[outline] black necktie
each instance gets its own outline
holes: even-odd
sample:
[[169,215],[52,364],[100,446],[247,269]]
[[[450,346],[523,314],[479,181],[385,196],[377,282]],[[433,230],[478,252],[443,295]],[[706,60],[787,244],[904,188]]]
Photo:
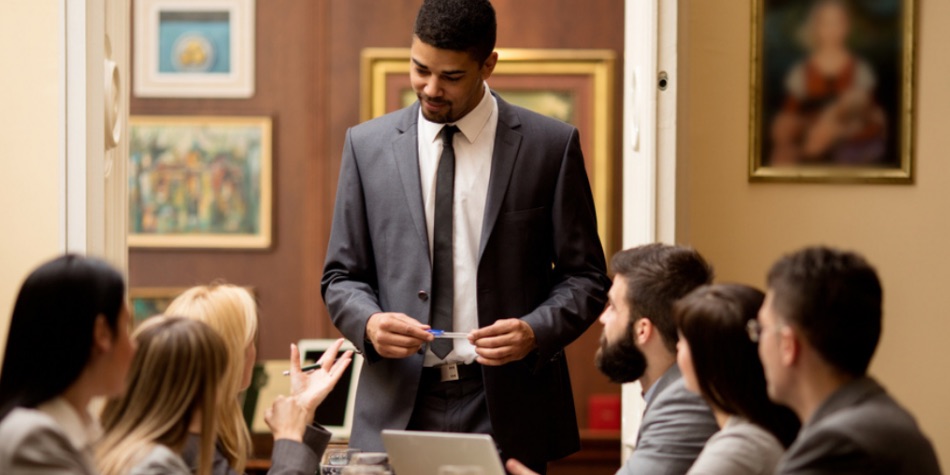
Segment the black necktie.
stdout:
[[[454,273],[453,250],[453,209],[455,166],[455,156],[453,142],[454,135],[459,131],[458,127],[446,125],[441,131],[443,148],[437,171],[433,239],[433,251],[431,328],[448,332],[453,331]],[[430,344],[430,348],[437,357],[443,358],[453,350],[453,339],[436,339]]]

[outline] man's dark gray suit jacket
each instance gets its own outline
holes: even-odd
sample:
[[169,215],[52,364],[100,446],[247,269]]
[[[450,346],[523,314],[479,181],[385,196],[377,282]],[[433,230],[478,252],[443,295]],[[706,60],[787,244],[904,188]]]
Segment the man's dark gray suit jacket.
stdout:
[[829,397],[802,428],[796,440],[779,463],[776,474],[840,474],[937,475],[941,473],[935,453],[929,440],[922,434],[913,417],[888,395],[884,389],[871,378],[861,378],[846,385]]
[[[568,369],[562,350],[591,326],[604,306],[609,281],[603,252],[598,236],[593,200],[576,129],[569,125],[509,104],[497,97],[499,115],[480,242],[477,276],[478,326],[485,327],[500,319],[519,317],[529,324],[535,333],[538,348],[522,360],[498,367],[483,367],[483,380],[494,437],[505,455],[531,461],[546,461],[562,457],[580,449]],[[402,312],[426,324],[430,320],[431,266],[418,164],[417,124],[419,103],[352,128],[346,135],[332,228],[321,289],[334,325],[365,354],[367,360],[361,372],[351,446],[370,451],[382,450],[381,429],[406,429],[412,412],[423,365],[423,354],[403,359],[381,358],[364,338],[368,317],[377,312]]]

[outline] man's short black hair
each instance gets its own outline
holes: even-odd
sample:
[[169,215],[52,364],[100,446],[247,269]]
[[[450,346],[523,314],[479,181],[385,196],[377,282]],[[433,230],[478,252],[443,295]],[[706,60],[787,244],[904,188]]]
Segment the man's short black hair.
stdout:
[[773,294],[773,307],[783,321],[798,328],[807,340],[830,365],[851,376],[864,376],[879,342],[882,325],[882,288],[875,269],[859,254],[823,247],[809,247],[783,257],[772,267],[768,275],[768,285]]
[[495,12],[489,0],[425,0],[418,13],[414,27],[414,34],[423,42],[436,48],[467,52],[481,65],[494,51],[497,30]]
[[695,289],[712,281],[713,271],[711,267],[699,253],[692,248],[655,243],[621,251],[614,255],[611,261],[611,268],[615,274],[623,275],[627,282],[626,300],[631,312],[630,321],[633,322],[640,318],[648,318],[658,330],[668,350],[675,353],[678,334],[672,311],[674,303]]

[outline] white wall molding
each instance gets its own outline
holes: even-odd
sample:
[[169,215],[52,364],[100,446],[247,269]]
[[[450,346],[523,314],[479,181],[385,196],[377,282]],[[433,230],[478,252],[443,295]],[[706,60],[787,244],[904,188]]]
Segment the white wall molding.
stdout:
[[[129,2],[122,0],[88,0],[83,2],[63,0],[65,12],[65,105],[64,184],[65,194],[64,239],[66,251],[103,257],[124,272],[127,265],[126,227],[127,219],[127,201],[126,164],[128,157],[127,124],[128,117],[129,25],[130,19]],[[107,106],[105,68],[107,58],[116,63],[119,73],[118,114],[122,136],[117,146],[107,150],[105,142],[105,112]]]
[[[677,230],[677,117],[679,85],[677,48],[679,0],[627,0],[625,7],[625,25],[623,171],[623,249],[654,242],[676,242]],[[635,445],[645,404],[641,395],[642,390],[639,382],[623,386],[622,460],[626,460]],[[666,75],[665,87],[661,90],[659,83],[661,71]]]

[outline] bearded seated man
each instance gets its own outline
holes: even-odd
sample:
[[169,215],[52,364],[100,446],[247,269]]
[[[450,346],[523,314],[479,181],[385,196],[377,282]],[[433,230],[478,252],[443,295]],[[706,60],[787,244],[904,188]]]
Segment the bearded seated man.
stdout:
[[[598,368],[615,383],[640,382],[643,389],[646,406],[634,452],[617,474],[622,475],[683,475],[689,470],[708,440],[719,428],[709,407],[700,396],[687,390],[676,360],[677,330],[672,313],[674,303],[695,289],[712,281],[712,270],[699,253],[690,248],[660,244],[652,244],[621,251],[612,257],[613,282],[608,294],[608,304],[600,318],[604,328],[596,360]],[[510,459],[506,467],[513,475],[530,475],[534,473]]]

